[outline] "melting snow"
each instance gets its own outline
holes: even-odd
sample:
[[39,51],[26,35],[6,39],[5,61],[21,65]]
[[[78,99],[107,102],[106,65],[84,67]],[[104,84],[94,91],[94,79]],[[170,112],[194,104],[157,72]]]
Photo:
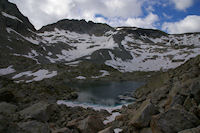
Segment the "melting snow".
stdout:
[[65,63],[65,65],[74,66],[78,66],[78,64],[82,61],[72,61],[74,62]]
[[23,21],[16,17],[11,15],[4,12],[2,12],[2,15],[11,19],[13,19],[21,22],[22,24],[23,22]]
[[[164,36],[160,38],[151,38],[147,36],[143,36],[142,35],[140,40],[134,38],[133,34],[129,34],[121,43],[127,51],[129,51],[133,58],[132,60],[123,60],[120,58],[116,57],[113,53],[109,51],[109,54],[111,58],[111,60],[107,60],[105,63],[106,65],[111,66],[116,69],[117,69],[122,72],[143,71],[153,71],[166,70],[172,68],[174,68],[182,64],[189,59],[196,56],[200,53],[200,35],[193,35],[185,36],[187,35],[182,35],[178,37],[174,35],[169,35],[169,37]],[[174,44],[178,44],[186,46],[186,48],[180,48],[178,49],[174,48],[174,46],[172,42],[174,42]],[[148,39],[151,40],[154,44],[146,42],[141,39]],[[177,62],[173,62],[173,60],[182,60],[184,61]],[[193,43],[194,48],[190,48],[189,46],[192,45]],[[161,45],[156,45],[157,43],[161,43]]]
[[79,76],[75,78],[78,79],[83,80],[87,78],[83,76]]
[[31,50],[31,53],[28,53],[28,55],[24,55],[16,54],[12,54],[15,56],[21,56],[35,60],[37,63],[37,64],[41,64],[39,62],[35,57],[40,55],[35,51],[37,50]]
[[111,112],[118,109],[121,109],[122,105],[116,106],[115,107],[109,106],[95,105],[93,104],[81,103],[69,101],[58,100],[60,101],[57,101],[57,104],[63,104],[69,107],[78,107],[76,106],[81,107],[82,107],[86,109],[89,108],[91,108],[97,111],[104,110],[108,111],[109,113],[113,113]]
[[[28,71],[20,73],[12,77],[12,79],[17,79],[23,76],[25,76],[29,77],[33,76],[34,78],[30,80],[26,80],[25,82],[27,83],[35,81],[40,81],[47,78],[51,78],[57,75],[57,71],[54,71],[50,72],[47,70],[42,69],[35,72],[29,71]],[[20,80],[22,82],[25,80]]]
[[[149,36],[141,36],[137,38],[132,34],[128,34],[120,44],[132,55],[133,59],[129,60],[123,60],[117,57],[110,51],[109,52],[111,59],[106,61],[105,64],[114,68],[122,72],[143,71],[158,71],[162,69],[164,70],[177,67],[192,57],[194,57],[200,53],[200,34],[196,34],[186,35],[187,34],[179,35],[175,35],[163,36],[160,38],[153,38]],[[64,64],[72,66],[77,66],[79,62],[78,61],[72,62],[71,61],[77,60],[82,57],[86,57],[86,59],[90,59],[90,55],[94,52],[100,49],[112,49],[112,50],[116,48],[121,49],[118,45],[114,40],[113,35],[119,31],[111,31],[107,32],[104,36],[98,36],[85,34],[81,34],[64,30],[60,30],[55,28],[54,31],[50,31],[42,33],[35,33],[38,37],[35,39],[26,37],[18,33],[11,28],[7,28],[8,33],[14,32],[20,36],[24,39],[32,43],[37,44],[41,42],[48,46],[55,46],[55,44],[61,42],[65,44],[71,48],[67,49],[63,49],[55,55],[52,53],[47,51],[47,55],[46,58],[52,63],[61,61],[70,62]],[[22,56],[36,60],[38,62],[35,57],[39,55],[35,51],[31,51],[28,55],[20,55]],[[110,74],[102,71],[102,75],[98,76],[94,76],[91,78],[99,78]],[[182,48],[176,48],[176,46],[185,46]],[[179,60],[182,62],[173,62],[173,60]]]
[[99,71],[103,74],[99,76],[93,76],[90,78],[99,78],[104,77],[110,75],[108,71],[102,70]]
[[119,128],[115,128],[117,129],[114,129],[114,133],[119,133],[123,131],[123,130]]
[[8,66],[7,68],[0,68],[0,76],[6,75],[16,72],[15,69],[11,68],[14,66],[10,65],[12,66]]
[[51,60],[58,61],[63,60],[67,61],[71,61],[77,59],[81,57],[90,55],[95,51],[101,49],[113,49],[116,47],[118,47],[118,44],[114,42],[114,40],[112,36],[112,33],[111,35],[107,33],[107,36],[97,36],[93,35],[91,36],[87,34],[80,34],[63,30],[59,30],[55,28],[55,30],[50,32],[39,33],[38,35],[42,38],[41,42],[43,42],[48,45],[54,44],[55,43],[62,42],[72,47],[72,49],[68,49],[68,50],[63,49],[60,54],[57,54],[55,59],[51,58]]
[[116,112],[112,113],[112,115],[107,117],[106,120],[103,121],[103,122],[105,125],[109,123],[114,121],[116,117],[120,115],[120,113],[119,112]]
[[25,40],[33,44],[39,45],[40,42],[37,40],[30,37],[26,37],[17,32],[11,28],[9,28],[7,27],[6,29],[8,33],[14,32],[14,33],[18,35]]

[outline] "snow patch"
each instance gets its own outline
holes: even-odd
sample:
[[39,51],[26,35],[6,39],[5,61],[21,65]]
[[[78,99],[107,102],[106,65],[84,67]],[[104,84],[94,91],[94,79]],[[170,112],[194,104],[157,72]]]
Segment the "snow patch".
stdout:
[[18,21],[22,23],[23,23],[23,21],[16,17],[11,15],[4,12],[2,12],[2,15],[11,19],[17,20]]
[[119,133],[123,131],[123,130],[119,128],[115,128],[117,129],[114,129],[114,133]]
[[104,70],[100,70],[100,71],[102,74],[103,75],[95,76],[90,77],[92,78],[99,78],[104,77],[110,75],[110,73],[109,72]]
[[65,65],[74,66],[78,66],[78,64],[82,61],[72,61],[74,62],[65,63]]
[[79,76],[75,78],[81,80],[83,80],[87,78],[83,76]]
[[34,39],[30,37],[26,37],[17,32],[11,28],[9,28],[7,27],[6,29],[8,33],[14,32],[16,34],[25,40],[33,44],[39,45],[40,42],[39,41]]
[[16,70],[12,68],[14,66],[10,65],[12,66],[8,66],[7,68],[0,68],[0,76],[6,75],[16,72]]
[[35,51],[37,50],[31,50],[31,53],[28,53],[28,55],[14,54],[12,55],[16,56],[20,56],[24,57],[29,58],[36,61],[38,65],[39,64],[40,64],[38,60],[39,59],[34,58],[40,55]]
[[[33,76],[34,78],[30,80],[26,80],[25,82],[27,83],[35,81],[40,81],[47,78],[51,78],[57,75],[57,71],[48,72],[50,71],[43,69],[40,70],[36,71],[37,72],[28,71],[20,73],[12,77],[12,79],[17,79],[22,77],[23,76],[29,77]],[[22,82],[24,82],[24,80],[19,80]]]
[[54,31],[41,33],[37,34],[42,38],[41,42],[45,43],[47,45],[51,45],[60,42],[64,43],[67,45],[71,46],[71,49],[63,49],[60,54],[56,54],[57,58],[51,58],[55,61],[62,61],[60,60],[70,61],[75,60],[82,57],[91,55],[94,52],[100,49],[113,49],[116,47],[118,47],[118,44],[114,42],[112,35],[115,34],[110,31],[110,32],[103,36],[99,36],[84,34],[79,34],[79,33],[62,30],[55,28]]
[[82,107],[86,109],[89,108],[91,108],[97,111],[104,110],[109,111],[107,112],[112,113],[112,111],[119,109],[123,108],[122,107],[122,105],[111,107],[113,106],[107,106],[97,105],[85,103],[81,103],[69,101],[58,100],[60,101],[57,101],[57,104],[63,104],[69,107],[78,107],[76,106],[81,107]]
[[119,112],[116,112],[112,113],[112,115],[105,118],[107,119],[102,122],[105,124],[105,125],[109,123],[114,121],[116,117],[120,115],[120,113]]

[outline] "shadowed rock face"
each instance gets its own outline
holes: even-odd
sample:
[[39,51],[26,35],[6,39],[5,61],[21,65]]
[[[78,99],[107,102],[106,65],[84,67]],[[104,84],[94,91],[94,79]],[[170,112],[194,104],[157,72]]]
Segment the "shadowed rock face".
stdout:
[[186,112],[185,110],[179,109],[170,109],[170,110],[164,113],[162,113],[156,116],[153,116],[151,122],[151,128],[153,131],[153,133],[176,133],[185,129],[187,129],[195,127],[199,125],[200,123],[199,119],[194,115],[191,113]]
[[[30,22],[27,17],[26,17],[20,12],[15,4],[8,2],[8,0],[1,0],[0,3],[0,13],[1,11],[0,16],[1,19],[0,23],[1,27],[9,27],[15,30],[20,33],[22,33],[26,32],[27,29],[29,29],[33,31],[35,31],[35,28],[34,27]],[[20,20],[22,21],[16,21],[18,20],[14,21],[14,20],[9,18],[2,15],[2,11],[3,12],[12,16],[16,17]]]
[[123,28],[126,33],[130,34],[134,34],[135,37],[143,35],[143,36],[147,35],[145,36],[149,36],[155,38],[156,38],[164,36],[167,36],[168,34],[164,32],[159,30],[149,29],[135,28],[135,30],[133,30],[133,27],[120,27]]

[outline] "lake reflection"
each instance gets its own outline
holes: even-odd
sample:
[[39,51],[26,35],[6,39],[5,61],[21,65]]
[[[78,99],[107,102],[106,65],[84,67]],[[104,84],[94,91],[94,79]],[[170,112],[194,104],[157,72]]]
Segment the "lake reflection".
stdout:
[[78,95],[79,95],[78,99],[76,99],[77,102],[84,103],[97,104],[109,106],[113,106],[121,104],[123,104],[134,101],[134,100],[131,96],[135,89],[143,85],[145,83],[143,82],[124,81],[119,82],[115,81],[85,81],[81,82],[72,83],[69,85],[73,88],[78,88],[79,90]]

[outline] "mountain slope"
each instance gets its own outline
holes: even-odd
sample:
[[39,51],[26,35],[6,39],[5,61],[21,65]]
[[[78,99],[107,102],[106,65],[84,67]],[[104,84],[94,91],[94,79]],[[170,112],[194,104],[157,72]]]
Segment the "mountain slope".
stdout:
[[[137,27],[125,27],[113,28],[105,24],[99,24],[82,20],[61,20],[56,23],[45,26],[37,31],[35,29],[26,17],[21,14],[15,5],[6,0],[2,0],[0,8],[0,24],[1,28],[0,37],[0,65],[1,71],[9,70],[13,73],[7,76],[12,78],[17,77],[37,77],[37,73],[42,71],[49,78],[49,74],[56,75],[63,71],[65,67],[73,71],[81,68],[85,64],[98,65],[109,70],[115,71],[114,68],[120,72],[151,71],[159,71],[174,68],[185,62],[192,57],[194,57],[200,53],[200,33],[192,33],[173,35],[167,34],[158,30],[135,28]],[[90,77],[99,75],[100,74],[101,67],[97,67],[96,73],[91,73]],[[79,76],[83,72],[79,72],[73,77]],[[57,66],[59,63],[62,66],[62,70]],[[0,75],[6,75],[11,73],[8,72]],[[56,70],[57,74],[54,73]]]

